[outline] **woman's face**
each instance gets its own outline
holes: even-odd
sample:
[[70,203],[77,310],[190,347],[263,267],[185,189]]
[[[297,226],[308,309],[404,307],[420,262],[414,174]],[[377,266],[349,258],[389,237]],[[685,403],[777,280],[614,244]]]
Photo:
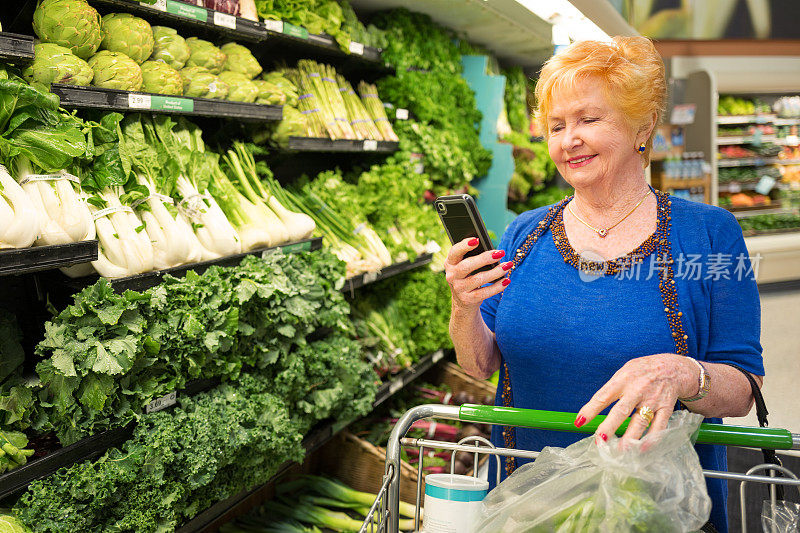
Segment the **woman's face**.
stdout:
[[547,136],[549,153],[564,179],[574,188],[590,187],[606,181],[624,178],[642,171],[642,159],[636,150],[637,142],[636,133],[630,128],[623,115],[605,98],[599,80],[580,81],[569,90],[554,94],[551,112],[548,118],[548,132]]

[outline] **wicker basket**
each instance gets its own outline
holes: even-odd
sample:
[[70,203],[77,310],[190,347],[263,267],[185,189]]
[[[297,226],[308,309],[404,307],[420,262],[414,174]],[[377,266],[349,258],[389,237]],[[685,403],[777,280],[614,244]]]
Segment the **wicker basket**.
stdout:
[[[376,494],[380,488],[385,470],[385,449],[376,446],[348,432],[343,432],[319,451],[317,457],[320,470],[339,479],[357,490]],[[445,384],[454,392],[464,391],[478,398],[495,394],[495,387],[488,382],[475,379],[465,373],[458,365],[449,362],[438,365],[424,375],[426,381],[437,384]],[[403,461],[401,465],[400,497],[403,501],[414,504],[416,500],[417,468]],[[424,499],[424,478],[421,492]],[[484,455],[482,462],[490,456]]]

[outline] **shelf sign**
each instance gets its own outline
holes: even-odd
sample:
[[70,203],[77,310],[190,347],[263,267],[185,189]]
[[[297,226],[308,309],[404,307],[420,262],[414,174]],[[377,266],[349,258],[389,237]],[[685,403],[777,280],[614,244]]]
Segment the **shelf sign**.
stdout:
[[799,135],[787,135],[784,144],[788,146],[798,146],[800,143],[800,137],[797,136]]
[[303,39],[308,39],[310,33],[306,29],[283,21],[283,32],[284,34]]
[[767,175],[763,175],[760,179],[758,183],[755,188],[756,192],[763,195],[768,195],[775,185],[777,180],[773,177]]
[[753,132],[753,134],[750,140],[750,144],[754,146],[761,146],[762,142],[762,137],[763,135],[761,130],[757,129]]
[[379,276],[379,272],[375,271],[371,272],[368,272],[363,275],[363,283],[365,284],[369,284],[373,283],[377,280]]
[[311,241],[306,241],[304,242],[296,243],[284,246],[281,248],[284,253],[294,253],[306,251],[311,251]]
[[214,24],[217,26],[228,28],[232,30],[236,30],[236,17],[232,15],[216,11],[214,13]]
[[206,9],[181,2],[177,0],[166,0],[166,11],[169,13],[203,22],[208,22],[208,15]]
[[409,113],[408,109],[401,108],[397,108],[395,114],[397,120],[408,120],[409,118]]
[[376,151],[378,145],[376,140],[365,140],[363,143],[363,150],[366,151]]
[[156,0],[155,3],[138,2],[143,6],[152,8],[163,12],[167,12],[167,0]]
[[691,124],[694,122],[696,110],[696,104],[680,104],[674,106],[671,114],[670,123],[674,125],[686,125]]
[[392,381],[389,386],[389,395],[393,395],[403,388],[403,383],[401,379],[397,379],[397,380]]
[[364,44],[352,41],[351,41],[349,45],[349,51],[353,54],[359,55],[363,55],[364,51]]
[[278,33],[283,33],[284,25],[283,21],[279,20],[274,20],[266,19],[264,22],[265,28],[269,31],[277,32]]
[[194,111],[194,101],[186,98],[174,97],[144,94],[129,93],[128,98],[128,107],[131,109],[137,109],[161,111],[171,111],[188,112],[190,113]]
[[177,400],[177,392],[172,392],[162,397],[155,399],[149,403],[146,407],[146,413],[151,413],[163,410],[176,404]]

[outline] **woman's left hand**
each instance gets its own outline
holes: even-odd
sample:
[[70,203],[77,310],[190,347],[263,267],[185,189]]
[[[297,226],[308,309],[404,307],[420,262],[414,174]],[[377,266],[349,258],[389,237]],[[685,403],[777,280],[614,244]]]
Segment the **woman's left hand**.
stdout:
[[632,419],[622,439],[640,439],[648,426],[647,422],[638,412],[640,408],[647,407],[655,413],[650,425],[652,433],[665,429],[678,397],[687,397],[696,393],[697,385],[697,372],[688,358],[676,354],[662,353],[633,359],[629,361],[604,385],[594,394],[590,401],[581,408],[574,424],[579,427],[592,420],[602,411],[616,401],[605,420],[601,423],[596,431],[596,442],[605,441],[614,433],[629,415]]

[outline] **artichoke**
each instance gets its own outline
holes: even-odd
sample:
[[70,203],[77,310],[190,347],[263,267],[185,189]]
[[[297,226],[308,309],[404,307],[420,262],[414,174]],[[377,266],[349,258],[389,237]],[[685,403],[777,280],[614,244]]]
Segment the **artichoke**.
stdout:
[[292,106],[296,106],[298,102],[298,90],[294,83],[289,80],[280,73],[278,72],[271,72],[263,75],[262,79],[271,83],[278,87],[278,88],[286,97],[285,105]]
[[218,77],[230,88],[226,99],[233,101],[250,103],[254,102],[258,96],[259,90],[252,80],[245,75],[237,72],[227,71],[223,71]]
[[262,80],[253,80],[253,82],[256,86],[258,90],[258,95],[255,102],[259,104],[270,105],[284,105],[287,99],[285,94],[273,83]]
[[141,65],[142,77],[143,78],[142,91],[170,95],[183,95],[183,79],[178,71],[165,63],[150,60]]
[[140,90],[143,81],[141,68],[134,60],[122,53],[105,50],[99,52],[89,59],[88,63],[94,72],[93,85],[104,88],[133,91]]
[[37,36],[44,42],[57,44],[68,48],[77,56],[82,59],[86,59],[92,56],[98,49],[103,38],[100,14],[84,0],[43,0],[37,7],[33,15],[33,28]]
[[184,38],[178,35],[177,31],[172,28],[160,26],[155,26],[152,28],[155,40],[155,45],[150,59],[163,62],[177,70],[183,69],[190,55],[190,49]]
[[225,66],[225,70],[240,73],[246,75],[249,79],[253,79],[259,75],[264,70],[248,48],[239,44],[231,42],[222,46],[221,51],[227,55]]
[[125,54],[140,65],[149,58],[153,51],[154,45],[154,37],[152,29],[149,23],[143,19],[139,18],[127,13],[112,13],[102,17],[102,25],[103,37],[101,45],[102,49]]
[[90,85],[94,74],[92,69],[87,62],[73,54],[70,49],[53,43],[38,43],[34,45],[35,59],[23,72],[23,77],[30,83],[40,83],[48,86],[52,83],[59,83],[73,85]]
[[190,56],[185,66],[190,67],[200,66],[204,68],[213,74],[217,75],[221,73],[225,65],[226,59],[226,55],[217,47],[208,41],[203,40],[195,37],[189,37],[186,42],[190,49]]
[[218,99],[225,99],[230,88],[220,78],[203,67],[194,66],[185,68],[180,71],[183,82],[183,93],[185,96]]

